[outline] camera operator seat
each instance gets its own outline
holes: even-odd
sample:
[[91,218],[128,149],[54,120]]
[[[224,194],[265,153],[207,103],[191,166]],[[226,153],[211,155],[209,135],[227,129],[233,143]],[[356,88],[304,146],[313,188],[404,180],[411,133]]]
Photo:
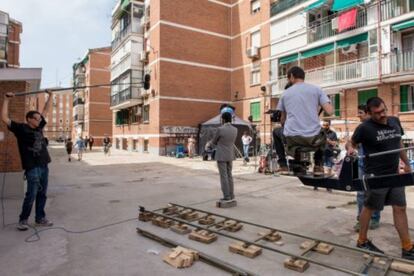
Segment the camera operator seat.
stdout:
[[298,147],[295,152],[293,159],[289,159],[289,168],[293,173],[295,175],[303,175],[307,173],[307,169],[311,164],[311,153],[316,151],[314,150],[317,150],[313,147],[308,147],[302,146],[304,147]]

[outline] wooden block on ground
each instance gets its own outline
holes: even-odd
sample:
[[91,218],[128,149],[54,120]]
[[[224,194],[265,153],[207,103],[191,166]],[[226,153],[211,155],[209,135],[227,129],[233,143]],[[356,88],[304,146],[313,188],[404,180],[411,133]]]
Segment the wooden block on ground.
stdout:
[[261,254],[262,252],[262,248],[252,245],[246,246],[246,244],[242,242],[236,242],[229,245],[229,251],[235,253],[251,258],[253,258]]
[[214,242],[216,239],[217,241],[217,235],[208,231],[204,230],[194,230],[190,233],[189,238],[190,239],[204,243],[208,244]]
[[234,220],[229,220],[225,221],[214,226],[217,228],[218,228],[231,232],[236,232],[240,230],[243,226],[242,224]]
[[179,209],[177,206],[173,206],[169,205],[169,206],[165,208],[162,210],[163,214],[168,215],[172,215],[177,213]]
[[170,227],[170,228],[173,232],[184,235],[185,234],[187,234],[191,232],[191,230],[189,226],[184,224],[177,224]]
[[289,269],[297,271],[302,273],[303,272],[309,267],[309,263],[307,261],[296,259],[296,260],[292,258],[289,258],[284,261],[284,267],[288,268]]
[[314,248],[314,252],[315,251],[322,254],[328,255],[333,251],[334,247],[331,245],[324,243],[320,243]]
[[267,241],[274,242],[279,241],[281,239],[281,235],[277,232],[275,231],[271,231],[267,233],[260,232],[262,233],[258,233],[258,235],[262,236],[264,241],[265,240]]
[[393,261],[391,264],[390,268],[395,271],[409,274],[413,274],[414,272],[414,265],[412,264],[399,261]]
[[212,216],[206,216],[208,217],[203,218],[198,221],[199,224],[204,225],[209,225],[215,223],[215,218]]
[[187,249],[179,246],[175,248],[170,252],[170,253],[163,257],[163,260],[167,263],[176,268],[183,268],[191,266],[193,262],[199,259],[198,252],[193,250]]
[[171,220],[163,217],[158,216],[160,217],[156,217],[152,218],[152,224],[163,228],[168,228],[175,223]]
[[141,221],[146,222],[150,221],[153,218],[153,214],[145,211],[144,212],[140,212],[139,215],[138,219]]
[[300,246],[300,249],[304,249],[305,250],[315,245],[315,241],[311,240],[307,240],[303,242],[302,242]]
[[198,218],[199,216],[200,215],[196,212],[190,209],[186,209],[181,212],[180,213],[179,217],[186,220],[193,220]]

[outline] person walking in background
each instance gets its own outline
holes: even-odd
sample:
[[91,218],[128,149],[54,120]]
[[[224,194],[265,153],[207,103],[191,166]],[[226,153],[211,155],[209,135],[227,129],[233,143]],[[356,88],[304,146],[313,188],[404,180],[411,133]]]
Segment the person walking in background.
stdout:
[[87,150],[89,141],[89,139],[87,135],[84,140],[85,146],[85,152]]
[[71,155],[73,147],[73,143],[71,139],[72,138],[68,138],[65,144],[65,146],[68,156],[68,161],[71,162]]
[[111,141],[109,137],[105,134],[105,136],[103,140],[104,154],[105,156],[109,156],[110,154]]
[[252,141],[252,137],[250,135],[249,136],[247,131],[244,131],[243,135],[241,139],[242,139],[243,149],[244,156],[244,160],[243,161],[245,165],[248,161],[249,163],[249,150],[250,144]]
[[188,139],[188,145],[187,143],[188,154],[189,158],[193,158],[195,153],[195,149],[196,139],[195,140],[194,136],[190,136]]
[[93,147],[94,141],[94,140],[93,136],[90,136],[89,139],[89,146],[91,152]]
[[81,161],[83,156],[83,152],[85,151],[85,143],[82,137],[80,136],[76,142],[76,146],[78,154],[78,161]]

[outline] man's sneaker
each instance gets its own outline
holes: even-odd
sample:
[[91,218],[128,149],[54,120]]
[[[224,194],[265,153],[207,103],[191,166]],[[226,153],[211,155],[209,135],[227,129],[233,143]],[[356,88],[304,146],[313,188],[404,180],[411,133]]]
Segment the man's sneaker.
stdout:
[[23,220],[19,221],[19,222],[17,226],[17,229],[20,231],[25,231],[29,229],[29,226],[27,220]]
[[414,244],[412,248],[412,249],[408,251],[403,249],[402,250],[402,258],[414,261]]
[[324,174],[324,168],[321,166],[314,166],[313,171],[314,176],[323,176]]
[[[361,244],[357,242],[357,247],[363,249],[383,254],[385,253],[378,248],[369,240],[368,240]],[[413,251],[413,255],[414,257],[414,253]]]
[[369,229],[373,230],[379,228],[380,226],[380,222],[376,220],[372,220],[372,219],[370,220]]
[[53,226],[53,222],[50,221],[45,218],[43,218],[41,219],[36,221],[36,226],[41,226],[48,227]]
[[359,232],[360,230],[360,225],[359,221],[357,221],[353,228],[355,232]]

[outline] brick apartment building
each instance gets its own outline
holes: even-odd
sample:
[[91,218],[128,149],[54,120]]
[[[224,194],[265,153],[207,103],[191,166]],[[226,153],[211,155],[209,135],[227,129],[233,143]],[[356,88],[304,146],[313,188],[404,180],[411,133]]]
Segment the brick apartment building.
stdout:
[[301,65],[307,73],[307,81],[320,86],[329,94],[335,107],[335,127],[344,137],[350,134],[357,124],[356,116],[358,104],[365,103],[369,97],[379,96],[385,100],[390,114],[399,116],[409,138],[414,138],[413,110],[414,80],[414,2],[402,0],[368,1],[346,1],[342,0],[326,1],[281,0],[272,4],[270,24],[271,83],[273,95],[279,97],[286,82],[286,72],[292,65]]
[[18,21],[10,18],[8,13],[0,11],[0,68],[4,68],[8,67],[12,68],[16,68],[20,67],[20,63],[19,59],[20,53],[20,42],[21,44],[20,35],[22,32],[22,24]]
[[[100,146],[105,135],[112,136],[112,113],[110,110],[110,97],[111,89],[108,85],[102,87],[86,88],[78,88],[73,90],[73,119],[72,138],[93,136],[95,141],[95,145]],[[87,53],[80,63],[73,64],[74,84],[75,87],[84,86],[91,86],[101,84],[110,84],[110,71],[111,47],[104,47],[102,48],[89,49]]]
[[[44,130],[44,136],[51,140],[57,140],[62,141],[67,138],[71,137],[72,127],[72,90],[63,90],[65,91],[53,92],[52,95],[52,101],[50,104],[49,111],[46,118],[47,124]],[[32,110],[43,110],[45,103],[49,96],[45,93],[40,94],[32,95],[28,97],[30,103],[28,107]]]
[[[414,55],[413,48],[414,2],[409,0],[363,1],[327,0],[192,0],[158,0],[136,1],[121,0],[114,8],[112,18],[112,83],[119,83],[122,88],[114,86],[111,93],[111,108],[114,112],[114,122],[113,135],[117,148],[160,154],[165,154],[173,150],[176,144],[184,142],[191,133],[197,134],[198,125],[218,114],[219,105],[231,102],[236,108],[236,114],[246,121],[250,115],[258,127],[262,142],[270,143],[271,124],[268,115],[264,115],[265,110],[275,107],[286,83],[286,72],[292,65],[299,65],[306,69],[308,82],[321,86],[330,96],[335,107],[334,126],[344,136],[355,127],[357,105],[375,94],[383,97],[387,103],[391,114],[399,115],[409,136],[413,136],[412,113],[413,109],[414,84]],[[145,74],[151,74],[151,86],[149,90],[129,84],[142,79]],[[121,68],[131,76],[123,81],[118,78]],[[135,69],[135,79],[131,78]]]

